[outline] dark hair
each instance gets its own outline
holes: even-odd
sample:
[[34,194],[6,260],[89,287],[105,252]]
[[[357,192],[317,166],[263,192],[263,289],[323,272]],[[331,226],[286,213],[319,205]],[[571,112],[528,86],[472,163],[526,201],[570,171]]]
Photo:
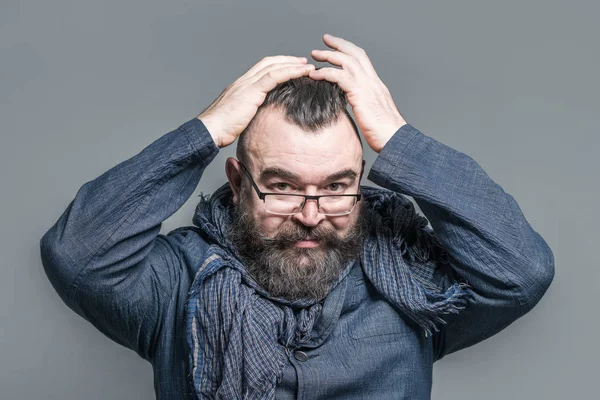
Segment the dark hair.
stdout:
[[308,132],[314,132],[319,129],[325,128],[335,123],[344,115],[349,119],[353,128],[362,147],[359,131],[352,117],[347,110],[348,101],[345,93],[338,84],[323,80],[315,80],[306,76],[289,80],[281,83],[268,93],[263,103],[259,108],[255,116],[244,130],[238,139],[236,153],[239,161],[246,162],[247,134],[251,129],[260,113],[267,108],[276,107],[283,111],[287,120]]

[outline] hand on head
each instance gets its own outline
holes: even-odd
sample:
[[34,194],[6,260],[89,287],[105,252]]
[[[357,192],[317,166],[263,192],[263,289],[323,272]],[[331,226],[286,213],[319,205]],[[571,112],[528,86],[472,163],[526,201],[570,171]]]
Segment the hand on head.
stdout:
[[253,118],[268,93],[279,83],[306,75],[316,67],[311,64],[307,64],[307,59],[303,57],[285,56],[264,57],[241,77],[227,87],[213,103],[197,117],[204,123],[219,148],[230,145],[244,130]]
[[353,43],[342,38],[326,34],[323,38],[324,43],[333,50],[312,50],[311,55],[316,61],[324,61],[334,65],[342,67],[341,69],[328,67],[310,71],[308,77],[318,80],[324,79],[328,81],[337,83],[345,92],[354,114],[358,126],[370,147],[378,153],[398,129],[406,123],[395,104],[389,90],[379,78],[365,51]]
[[205,124],[217,146],[221,148],[230,145],[244,130],[253,119],[268,93],[280,83],[306,75],[315,80],[325,80],[338,84],[344,91],[355,116],[357,125],[368,144],[374,151],[379,152],[398,129],[406,123],[395,104],[389,90],[379,78],[365,51],[353,43],[338,37],[326,34],[323,38],[324,43],[333,50],[313,50],[310,55],[317,61],[323,61],[342,68],[325,67],[317,70],[314,65],[307,63],[306,57],[282,56],[265,57],[256,64],[242,76],[226,88],[214,102],[197,117]]

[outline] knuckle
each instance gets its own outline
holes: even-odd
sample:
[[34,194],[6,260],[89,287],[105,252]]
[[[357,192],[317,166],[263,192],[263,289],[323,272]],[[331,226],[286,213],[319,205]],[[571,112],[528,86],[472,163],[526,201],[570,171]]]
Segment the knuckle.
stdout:
[[258,81],[256,82],[267,82],[272,83],[275,79],[274,75],[270,72],[266,74]]
[[270,56],[266,56],[266,57],[261,58],[257,64],[258,65],[262,65],[269,62],[270,58]]
[[263,61],[271,62],[277,60],[277,59],[283,57],[279,55],[275,55],[273,56],[265,56],[263,59]]

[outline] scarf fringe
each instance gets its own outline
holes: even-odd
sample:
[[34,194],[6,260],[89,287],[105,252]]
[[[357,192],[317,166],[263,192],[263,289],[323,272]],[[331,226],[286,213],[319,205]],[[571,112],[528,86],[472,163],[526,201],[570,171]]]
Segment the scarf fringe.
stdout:
[[[404,196],[384,189],[362,188],[369,217],[371,243],[365,247],[363,258],[363,267],[372,284],[391,302],[424,330],[426,336],[432,335],[432,331],[439,331],[439,325],[447,324],[442,315],[459,313],[468,304],[467,297],[471,294],[466,290],[471,287],[463,281],[455,283],[445,290],[436,282],[436,272],[440,265],[449,263],[447,252],[435,233],[427,228],[429,222],[427,218],[417,213],[413,204]],[[385,264],[391,262],[394,273],[382,277],[380,271],[391,267]]]

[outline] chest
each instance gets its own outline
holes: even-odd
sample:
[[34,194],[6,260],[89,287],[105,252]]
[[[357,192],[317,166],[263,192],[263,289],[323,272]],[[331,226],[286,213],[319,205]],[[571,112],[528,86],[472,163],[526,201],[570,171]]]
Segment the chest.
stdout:
[[365,277],[360,267],[352,270],[342,286],[335,290],[324,306],[323,315],[317,322],[313,339],[306,346],[288,354],[288,361],[281,381],[276,388],[276,399],[376,399],[383,398],[406,399],[430,399],[433,358],[432,339],[424,335],[423,331],[409,322],[402,314],[385,300]]

